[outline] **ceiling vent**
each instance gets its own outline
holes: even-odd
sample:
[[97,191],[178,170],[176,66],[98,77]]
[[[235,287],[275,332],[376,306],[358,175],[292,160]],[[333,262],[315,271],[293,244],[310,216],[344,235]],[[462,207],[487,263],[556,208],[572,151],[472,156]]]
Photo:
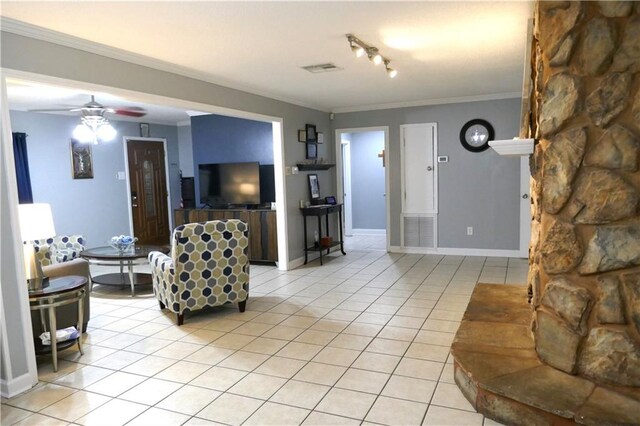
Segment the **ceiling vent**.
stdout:
[[314,73],[318,73],[336,71],[342,70],[343,68],[338,67],[333,63],[325,63],[321,64],[318,64],[300,67],[303,69],[309,72]]

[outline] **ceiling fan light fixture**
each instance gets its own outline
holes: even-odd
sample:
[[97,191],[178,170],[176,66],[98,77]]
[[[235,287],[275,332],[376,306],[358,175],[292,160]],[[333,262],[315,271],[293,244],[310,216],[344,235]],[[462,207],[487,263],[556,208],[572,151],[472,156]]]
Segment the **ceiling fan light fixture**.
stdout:
[[116,136],[117,132],[109,122],[98,127],[96,135],[101,141],[109,141],[113,140]]
[[92,129],[87,126],[83,123],[76,126],[72,134],[75,139],[82,143],[86,143],[95,142],[95,134]]

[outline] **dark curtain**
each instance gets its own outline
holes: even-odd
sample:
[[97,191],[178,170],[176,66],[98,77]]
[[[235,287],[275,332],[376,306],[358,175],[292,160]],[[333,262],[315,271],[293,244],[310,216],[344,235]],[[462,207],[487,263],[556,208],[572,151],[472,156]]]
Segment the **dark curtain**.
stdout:
[[31,185],[26,140],[26,133],[13,132],[13,146],[16,174],[18,190],[19,203],[33,203],[32,189]]

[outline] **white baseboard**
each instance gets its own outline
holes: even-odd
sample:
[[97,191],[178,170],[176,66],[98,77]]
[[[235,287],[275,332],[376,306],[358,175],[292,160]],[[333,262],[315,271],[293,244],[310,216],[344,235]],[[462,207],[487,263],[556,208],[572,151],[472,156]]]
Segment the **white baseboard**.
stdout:
[[287,269],[285,270],[291,270],[295,269],[304,265],[304,256],[297,258],[289,261],[287,265]]
[[449,255],[464,256],[475,256],[498,257],[507,257],[522,258],[521,254],[519,250],[482,249],[472,248],[442,248],[444,247],[434,248],[406,247],[394,246],[390,246],[388,251],[395,253],[427,254]]
[[352,231],[351,235],[354,236],[378,235],[386,235],[386,229],[352,229]]
[[35,378],[35,382],[31,374],[26,373],[18,377],[8,380],[0,379],[0,392],[1,396],[5,398],[9,398],[13,397],[30,389],[38,383],[37,375]]

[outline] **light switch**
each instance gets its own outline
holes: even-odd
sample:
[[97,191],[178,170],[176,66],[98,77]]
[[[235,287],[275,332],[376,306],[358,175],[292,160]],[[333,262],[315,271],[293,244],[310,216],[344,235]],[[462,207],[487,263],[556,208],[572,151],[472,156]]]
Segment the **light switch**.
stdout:
[[292,167],[290,166],[286,166],[285,169],[285,175],[291,175],[292,173]]
[[126,178],[125,172],[123,171],[119,171],[118,173],[117,171],[116,178],[119,180],[125,180]]
[[437,158],[437,162],[440,163],[447,163],[449,161],[449,157],[447,156],[438,156]]
[[299,173],[299,170],[297,166],[292,166],[291,168],[292,174],[296,175],[297,174]]

